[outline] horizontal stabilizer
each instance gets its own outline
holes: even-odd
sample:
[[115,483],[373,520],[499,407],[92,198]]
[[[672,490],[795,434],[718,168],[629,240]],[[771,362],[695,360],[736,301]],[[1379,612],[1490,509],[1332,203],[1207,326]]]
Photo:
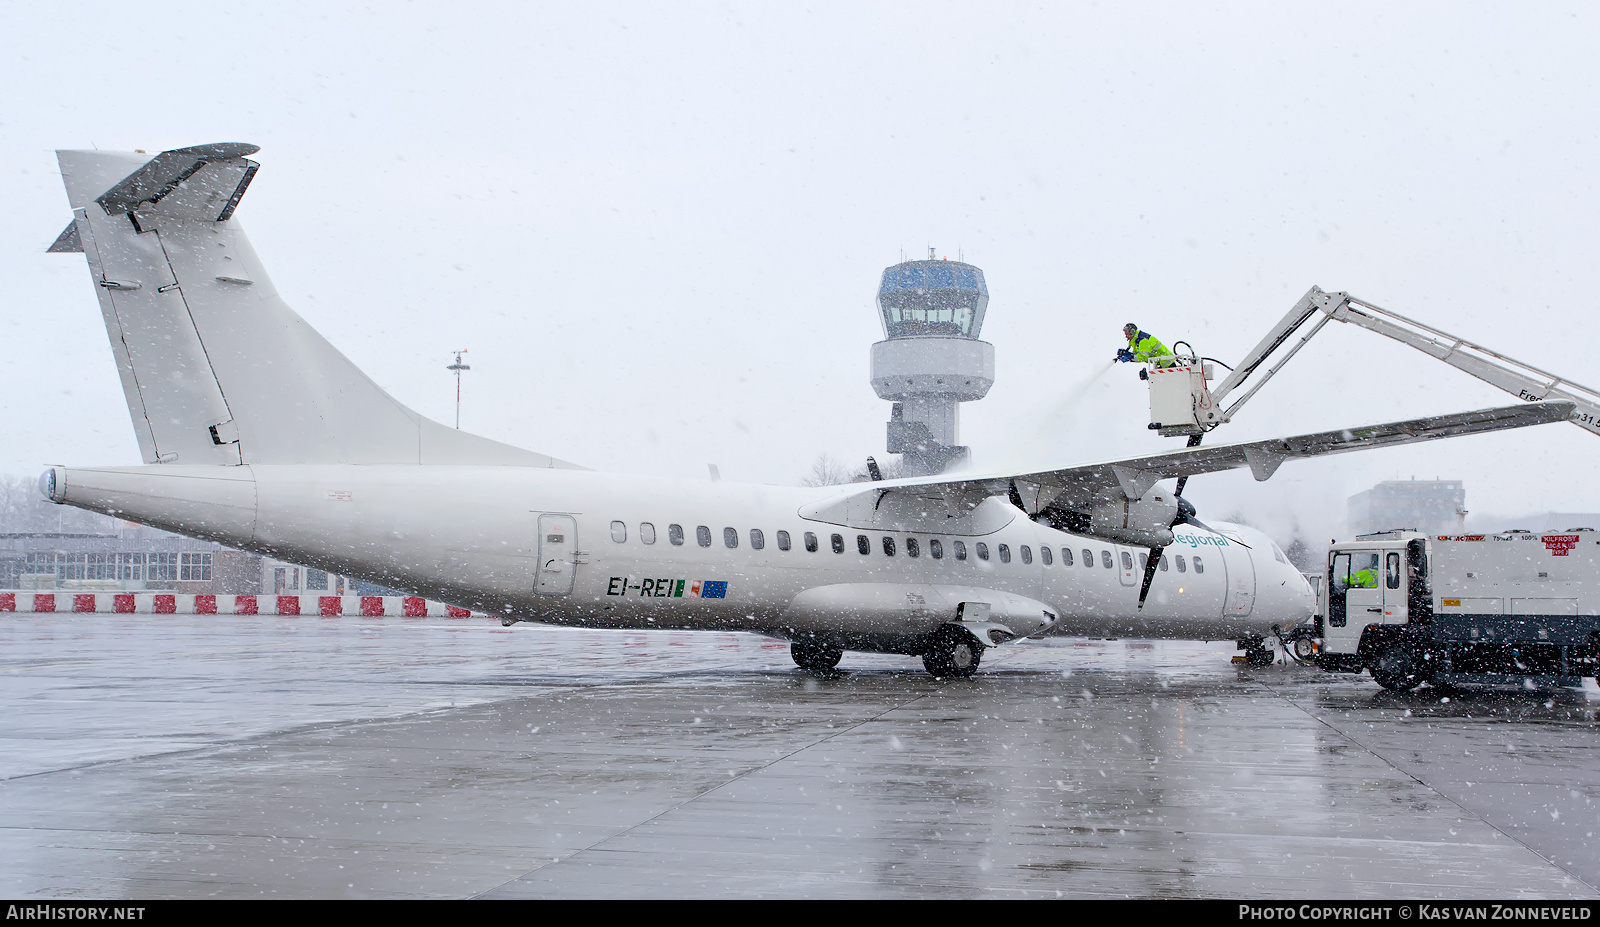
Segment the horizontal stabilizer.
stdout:
[[[254,175],[257,165],[243,157],[259,150],[259,146],[243,143],[216,143],[162,152],[95,199],[108,214],[131,213],[148,204],[158,203],[180,189],[184,192],[163,211],[216,221],[225,221],[230,217]],[[210,167],[211,171],[197,183],[190,180]]]

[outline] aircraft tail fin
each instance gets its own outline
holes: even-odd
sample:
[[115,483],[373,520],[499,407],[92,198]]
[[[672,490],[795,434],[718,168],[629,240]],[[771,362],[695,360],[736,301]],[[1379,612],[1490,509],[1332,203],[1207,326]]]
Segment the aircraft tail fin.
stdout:
[[157,155],[94,151],[59,151],[57,155],[75,219],[48,250],[86,254],[143,458],[148,463],[448,463],[572,468],[576,465],[446,427],[407,408],[384,391],[304,321],[278,295],[233,213],[258,169],[252,144],[224,143],[168,151]]

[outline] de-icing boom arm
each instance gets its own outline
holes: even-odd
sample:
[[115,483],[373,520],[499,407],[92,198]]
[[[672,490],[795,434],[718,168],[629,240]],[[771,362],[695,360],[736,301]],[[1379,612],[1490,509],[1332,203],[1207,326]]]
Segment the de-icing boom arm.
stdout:
[[1592,432],[1600,435],[1600,393],[1568,380],[1342,292],[1329,293],[1313,286],[1278,324],[1257,345],[1211,395],[1218,405],[1268,360],[1313,316],[1319,316],[1313,326],[1237,401],[1226,409],[1221,420],[1226,422],[1330,320],[1351,323],[1406,344],[1526,401],[1563,400],[1574,403],[1571,421]]

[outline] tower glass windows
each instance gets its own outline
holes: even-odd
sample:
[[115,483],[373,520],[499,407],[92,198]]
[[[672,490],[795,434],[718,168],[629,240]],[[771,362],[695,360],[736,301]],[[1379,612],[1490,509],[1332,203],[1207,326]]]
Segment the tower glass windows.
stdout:
[[907,262],[885,269],[877,296],[888,338],[922,335],[938,335],[977,338],[989,296],[982,272],[978,268],[958,262],[930,261]]

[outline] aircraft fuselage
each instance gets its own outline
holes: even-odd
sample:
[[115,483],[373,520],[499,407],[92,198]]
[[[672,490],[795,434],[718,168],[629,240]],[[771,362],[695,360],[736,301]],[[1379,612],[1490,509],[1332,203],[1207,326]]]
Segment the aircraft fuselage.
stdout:
[[1212,533],[1181,527],[1143,610],[1136,609],[1142,549],[1064,533],[1031,521],[1000,498],[989,499],[982,533],[923,530],[866,530],[800,517],[799,510],[856,487],[795,488],[626,476],[575,470],[486,466],[303,465],[55,468],[56,500],[324,568],[513,619],[584,627],[742,630],[788,638],[801,634],[829,635],[860,649],[897,649],[951,619],[943,610],[975,589],[1014,595],[1010,624],[1022,635],[1046,628],[1027,604],[1041,601],[1058,613],[1052,632],[1104,636],[1234,639],[1264,634],[1274,624],[1289,626],[1312,614],[1314,597],[1300,574],[1277,554],[1270,540],[1247,528],[1224,526],[1253,549]]

